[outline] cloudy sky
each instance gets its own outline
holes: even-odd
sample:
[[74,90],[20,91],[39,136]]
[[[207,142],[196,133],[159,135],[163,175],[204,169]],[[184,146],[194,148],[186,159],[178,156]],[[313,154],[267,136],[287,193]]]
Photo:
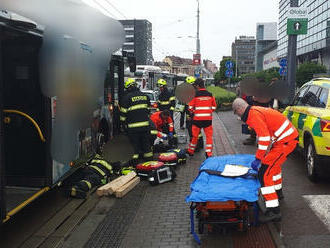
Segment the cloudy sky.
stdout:
[[[159,61],[168,55],[175,55],[183,57],[191,58],[196,49],[196,42],[194,38],[196,35],[196,22],[197,0],[93,0],[82,0],[86,2],[94,2],[95,6],[116,19],[147,19],[152,23],[153,31],[153,53],[155,61]],[[223,55],[231,55],[231,44],[235,38],[241,35],[251,35],[255,36],[257,22],[278,22],[278,0],[200,0],[200,34],[202,59],[210,59],[218,65]]]

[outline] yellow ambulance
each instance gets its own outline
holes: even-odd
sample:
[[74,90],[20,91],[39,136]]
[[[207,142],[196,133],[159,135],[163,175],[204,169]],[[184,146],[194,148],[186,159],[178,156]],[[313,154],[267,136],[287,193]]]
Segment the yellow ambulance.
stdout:
[[330,78],[316,78],[303,85],[297,93],[293,101],[292,105],[287,107],[283,113],[293,124],[297,129],[299,133],[299,147],[303,149],[308,176],[311,181],[316,182],[319,178],[321,165],[330,165],[330,84]]

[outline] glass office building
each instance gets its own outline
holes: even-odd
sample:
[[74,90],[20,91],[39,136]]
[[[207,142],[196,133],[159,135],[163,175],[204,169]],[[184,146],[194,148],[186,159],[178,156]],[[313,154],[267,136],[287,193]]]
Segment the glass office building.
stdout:
[[[299,7],[303,7],[308,9],[309,14],[308,31],[308,35],[298,35],[297,44],[297,54],[298,62],[301,63],[305,61],[312,61],[324,64],[330,71],[330,0],[298,0]],[[290,0],[280,0],[279,5],[279,14],[278,37],[278,49],[277,53],[279,58],[287,57],[288,36],[286,35],[287,29],[287,13],[290,6]]]

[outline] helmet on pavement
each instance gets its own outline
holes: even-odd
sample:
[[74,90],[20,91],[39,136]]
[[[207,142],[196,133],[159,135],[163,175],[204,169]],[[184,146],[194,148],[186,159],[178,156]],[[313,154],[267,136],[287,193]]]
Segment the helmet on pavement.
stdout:
[[168,85],[167,84],[167,83],[164,79],[160,78],[157,82],[157,85],[160,87]]
[[186,82],[189,84],[194,84],[196,80],[196,78],[192,76],[188,76],[187,78],[186,76]]
[[136,82],[134,78],[128,78],[125,82],[124,86],[126,89],[134,85],[136,85]]

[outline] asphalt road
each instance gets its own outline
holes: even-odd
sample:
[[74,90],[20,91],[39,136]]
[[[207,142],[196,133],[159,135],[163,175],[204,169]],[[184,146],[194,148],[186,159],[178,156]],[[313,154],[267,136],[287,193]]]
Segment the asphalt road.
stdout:
[[[289,157],[282,167],[283,173],[283,187],[285,199],[281,201],[282,221],[278,227],[284,244],[288,247],[306,247],[310,248],[317,247],[330,247],[330,182],[328,174],[324,174],[322,180],[316,184],[309,181],[302,155],[298,152],[294,152]],[[249,136],[241,134],[241,122],[231,111],[218,113],[227,130],[231,141],[237,152],[242,153],[254,153],[257,146],[243,146],[242,141]]]

